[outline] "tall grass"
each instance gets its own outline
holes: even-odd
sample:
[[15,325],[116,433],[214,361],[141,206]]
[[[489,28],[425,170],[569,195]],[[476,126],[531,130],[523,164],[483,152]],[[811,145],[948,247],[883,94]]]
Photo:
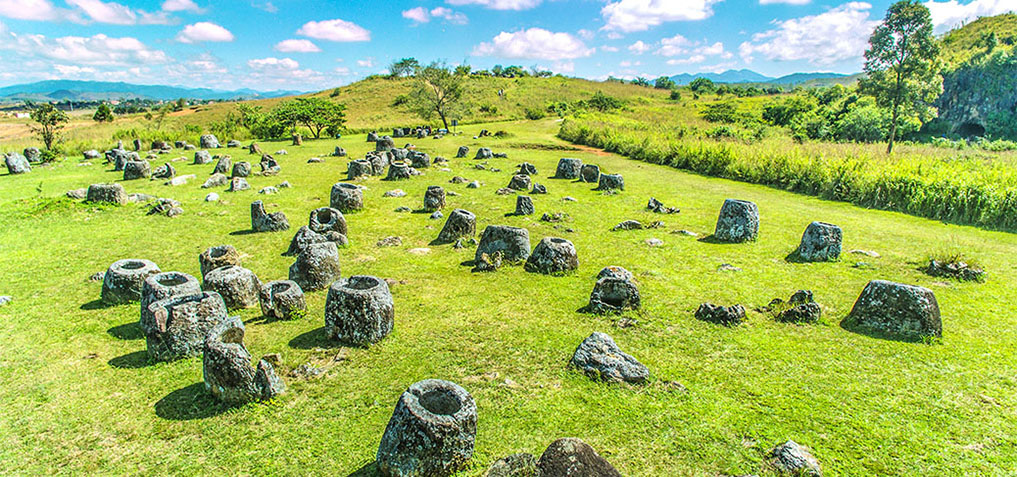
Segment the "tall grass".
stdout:
[[700,174],[759,184],[833,200],[850,202],[865,207],[897,211],[928,218],[1001,230],[1017,231],[1017,171],[1007,162],[969,156],[942,156],[911,153],[892,157],[878,157],[865,154],[840,154],[844,149],[831,144],[829,149],[796,147],[777,141],[765,141],[751,145],[682,137],[665,130],[619,118],[597,117],[565,120],[557,136],[570,142],[604,149],[639,161],[670,166]]

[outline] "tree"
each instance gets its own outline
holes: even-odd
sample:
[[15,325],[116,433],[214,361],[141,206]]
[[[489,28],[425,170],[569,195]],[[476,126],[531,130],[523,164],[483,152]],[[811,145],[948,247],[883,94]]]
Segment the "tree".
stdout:
[[308,128],[315,139],[320,138],[322,131],[337,132],[341,129],[345,122],[344,106],[319,97],[312,97],[308,98],[299,98],[281,103],[273,111],[273,116],[277,118],[279,122],[289,127],[294,132],[298,124]]
[[32,111],[30,116],[38,125],[30,126],[33,132],[39,135],[44,143],[46,149],[52,149],[53,145],[59,137],[59,133],[65,126],[69,119],[67,114],[48,103],[40,106]]
[[639,86],[648,87],[652,86],[648,79],[641,77],[636,77],[632,82],[632,84]]
[[916,0],[902,0],[890,6],[882,23],[876,27],[869,41],[870,47],[865,53],[866,60],[864,70],[869,77],[860,82],[860,90],[875,97],[878,105],[890,109],[891,119],[887,153],[892,152],[901,115],[916,117],[923,122],[935,117],[936,111],[931,105],[942,91],[942,79],[940,75],[939,46],[933,35],[933,26],[928,8]]
[[468,64],[465,63],[455,67],[455,74],[461,76],[469,76],[472,71],[472,67]]
[[107,122],[114,122],[114,117],[113,112],[109,105],[103,102],[97,109],[93,116],[93,120],[100,123]]
[[676,83],[670,78],[666,76],[662,76],[657,78],[654,82],[654,88],[659,89],[672,90],[676,88]]
[[390,76],[394,78],[414,76],[420,68],[420,62],[414,58],[410,57],[411,58],[404,58],[394,62],[389,66]]
[[707,78],[697,77],[689,84],[689,89],[693,92],[697,94],[703,93],[704,94],[711,93],[715,91],[716,87],[715,83],[711,80]]
[[437,113],[445,128],[449,128],[448,120],[465,109],[463,98],[466,88],[466,76],[456,75],[444,62],[434,62],[419,71],[410,94],[408,103],[410,110],[427,121]]

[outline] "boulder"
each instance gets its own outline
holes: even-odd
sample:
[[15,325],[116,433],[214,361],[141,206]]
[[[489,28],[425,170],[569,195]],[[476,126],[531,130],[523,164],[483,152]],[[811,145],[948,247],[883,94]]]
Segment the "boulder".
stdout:
[[563,438],[555,441],[546,449],[539,459],[538,466],[541,477],[621,477],[620,473],[607,461],[602,457],[590,446],[578,438]]
[[727,199],[723,205],[715,229],[714,238],[720,241],[736,243],[756,240],[758,236],[759,220],[758,208],[755,203],[741,200]]
[[258,278],[252,271],[237,265],[229,265],[208,271],[204,276],[203,290],[216,292],[221,296],[228,310],[254,307],[259,304],[259,296],[261,284]]
[[539,472],[537,465],[537,460],[532,454],[524,453],[518,453],[509,455],[494,462],[481,477],[539,477]]
[[162,272],[154,262],[142,259],[123,259],[115,262],[110,266],[104,276],[101,294],[101,301],[108,306],[140,301],[142,288],[146,279],[151,276]]
[[141,319],[144,320],[150,304],[155,302],[177,296],[187,296],[201,293],[201,287],[199,281],[194,277],[188,274],[180,272],[163,272],[148,277],[143,283],[140,302],[141,308]]
[[609,190],[624,190],[624,178],[619,174],[601,174],[599,178],[599,182],[596,190],[608,191]]
[[530,163],[525,162],[519,165],[517,174],[524,175],[537,175],[537,167]]
[[409,151],[407,155],[407,159],[410,163],[413,168],[417,169],[430,167],[431,163],[431,159],[428,154],[416,151]]
[[331,231],[335,231],[343,235],[347,235],[347,225],[344,215],[338,209],[329,207],[322,207],[313,210],[310,214],[308,227],[314,232],[321,234]]
[[26,160],[30,163],[37,163],[42,161],[40,148],[34,147],[28,147],[23,150],[23,154]]
[[93,149],[89,150],[83,151],[83,157],[85,161],[97,160],[102,157],[101,153],[98,150]]
[[546,187],[541,184],[537,183],[534,183],[533,186],[532,190],[529,192],[532,194],[547,194],[548,192],[546,188]]
[[219,245],[208,248],[199,255],[200,272],[203,277],[213,270],[228,266],[240,266],[241,262],[240,255],[232,245]]
[[227,143],[227,147],[230,148],[235,148],[242,147],[242,143],[240,141],[233,139],[235,140],[229,140]]
[[367,134],[367,142],[377,142],[377,141],[379,137],[377,132],[376,131],[372,131]]
[[303,142],[303,138],[301,134],[293,134],[291,140],[292,138],[292,145],[295,146],[302,146]]
[[65,196],[70,199],[74,199],[81,200],[87,198],[87,189],[83,188],[70,190],[65,193]]
[[141,139],[134,139],[133,142],[133,146],[135,151],[140,151],[142,148],[142,144],[140,140]]
[[524,269],[529,272],[548,274],[561,274],[576,270],[579,265],[577,252],[572,242],[563,238],[545,237],[540,241],[526,261]]
[[367,160],[371,163],[374,170],[373,175],[380,176],[386,174],[386,170],[390,162],[390,157],[388,153],[368,152],[365,158]]
[[812,222],[807,228],[803,235],[799,246],[792,256],[795,261],[808,262],[836,261],[840,257],[842,242],[842,230],[838,226],[821,222]]
[[799,477],[822,477],[822,473],[820,465],[817,459],[810,453],[808,449],[790,440],[784,443],[777,446],[769,452],[769,456],[771,464],[778,474]]
[[401,395],[383,435],[376,456],[378,467],[383,475],[398,476],[427,476],[440,477],[452,475],[466,467],[474,452],[477,421],[476,405],[471,395],[457,384],[445,380],[428,379],[413,384]]
[[450,214],[436,240],[438,244],[452,243],[461,238],[466,237],[472,238],[476,232],[476,215],[464,209],[455,209]]
[[200,135],[199,146],[203,149],[213,149],[221,147],[219,142],[215,135],[210,134]]
[[679,213],[680,209],[673,207],[666,207],[663,203],[652,197],[648,200],[647,209],[648,210],[655,213],[670,214]]
[[329,338],[357,345],[367,345],[376,343],[391,333],[394,323],[394,305],[391,293],[385,280],[373,276],[358,275],[335,281],[330,287],[326,298],[325,313],[325,323],[326,333]]
[[323,233],[316,233],[307,226],[302,226],[294,236],[287,251],[282,255],[287,256],[296,256],[303,252],[308,246],[312,244],[329,242],[333,243],[338,247],[345,247],[348,243],[346,236],[335,231],[327,231]]
[[558,163],[554,178],[559,179],[568,179],[573,180],[580,179],[583,165],[581,159],[571,158],[561,158]]
[[384,136],[377,139],[375,149],[377,151],[388,151],[396,147],[393,139],[389,136]]
[[644,228],[644,226],[642,223],[635,220],[627,220],[618,224],[612,228],[612,231],[617,231],[640,230]]
[[634,282],[628,279],[612,277],[606,277],[598,279],[591,294],[588,305],[583,311],[600,314],[617,313],[622,311],[639,309],[641,302],[640,294]]
[[629,281],[635,280],[632,273],[623,267],[611,265],[613,266],[609,266],[602,268],[596,277],[597,281],[604,278],[614,278]]
[[194,154],[194,159],[193,164],[201,165],[210,163],[213,159],[211,154],[206,150],[197,150]]
[[353,180],[360,177],[364,177],[374,175],[374,168],[370,161],[363,159],[359,159],[353,161],[348,164],[347,176],[347,180]]
[[179,295],[151,303],[142,315],[140,325],[146,338],[147,354],[154,360],[169,361],[202,354],[204,340],[213,327],[227,319],[227,309],[221,296],[214,292],[200,292],[195,294]]
[[[251,188],[249,184],[244,177],[235,177],[229,180],[230,185],[226,192],[237,192],[247,190]],[[208,182],[206,180],[206,185]]]
[[486,147],[482,147],[478,149],[474,159],[479,160],[485,160],[493,158],[493,153],[491,149]]
[[649,376],[649,369],[631,356],[623,352],[609,335],[595,331],[581,343],[575,351],[569,364],[582,371],[590,377],[596,379],[613,382],[625,382],[635,384],[645,383]]
[[160,198],[153,203],[147,215],[164,215],[169,217],[173,217],[181,214],[183,211],[180,207],[180,202],[173,199],[164,198]]
[[251,143],[248,147],[249,154],[261,155],[262,151],[259,145],[255,143]]
[[511,262],[524,261],[530,256],[530,243],[528,229],[499,225],[488,225],[483,232],[475,254],[475,260],[479,260],[482,254],[492,255],[496,252],[502,252],[504,260]]
[[907,339],[919,339],[942,336],[942,323],[937,300],[931,289],[881,280],[873,280],[868,283],[855,303],[846,320],[847,325],[868,329]]
[[264,206],[261,200],[251,203],[251,216],[252,230],[255,232],[269,232],[280,231],[289,229],[289,225],[284,212],[275,212],[270,214],[266,213]]
[[516,207],[515,211],[512,215],[520,216],[527,215],[531,215],[535,213],[535,208],[531,197],[521,195],[517,196]]
[[425,192],[423,203],[423,209],[429,212],[433,212],[443,208],[445,205],[446,193],[443,187],[437,186],[429,186]]
[[117,205],[124,205],[128,203],[127,193],[122,185],[117,183],[109,184],[94,184],[90,185],[86,194],[86,201],[93,203],[107,203]]
[[202,370],[205,389],[219,400],[232,405],[242,405],[250,402],[268,400],[285,392],[285,384],[275,372],[273,365],[264,359],[259,361],[256,369],[251,366],[252,358],[243,343],[245,329],[242,320],[238,317],[231,317],[213,327],[203,344]]
[[741,324],[745,319],[745,309],[742,305],[724,306],[716,305],[709,303],[702,303],[695,313],[695,317],[699,320],[726,326],[735,326]]
[[220,174],[224,175],[228,174],[232,174],[233,166],[231,156],[227,155],[223,155],[219,157],[219,158],[213,171],[213,174]]
[[767,308],[773,315],[777,321],[788,323],[816,323],[821,317],[822,309],[814,300],[812,291],[806,290],[799,290],[792,295],[788,302],[778,299],[773,300]]
[[154,179],[171,179],[176,176],[176,171],[174,167],[168,163],[164,163],[164,165],[156,167],[152,170],[151,177]]
[[532,185],[530,177],[528,175],[516,174],[510,181],[507,187],[514,190],[521,191],[528,191]]
[[297,283],[302,290],[313,291],[324,289],[340,278],[340,266],[338,249],[335,243],[329,242],[309,243],[298,255],[295,262],[289,267],[289,279]]
[[306,305],[303,292],[299,284],[291,280],[277,280],[262,285],[259,294],[259,299],[262,312],[264,316],[281,320],[287,320],[302,317],[306,312]]
[[347,152],[344,148],[340,146],[336,146],[332,155],[335,157],[345,157],[347,156]]
[[336,209],[343,213],[347,213],[363,209],[363,193],[360,187],[353,184],[345,183],[337,183],[332,186],[330,197],[330,204],[331,208]]
[[281,171],[281,167],[277,161],[270,155],[265,154],[267,155],[263,155],[259,165],[261,169],[261,174],[265,176],[277,175]]
[[599,183],[600,177],[600,171],[599,166],[591,164],[583,164],[581,167],[580,178],[582,182],[591,183]]
[[457,151],[455,158],[466,158],[469,152],[470,148],[467,146],[460,146]]
[[130,161],[125,164],[123,172],[123,180],[133,180],[145,178],[149,178],[151,175],[151,169],[148,161]]
[[234,164],[233,165],[231,174],[231,178],[244,178],[249,177],[252,171],[252,167],[250,163],[245,161],[241,161]]
[[[222,186],[230,182],[230,179],[226,175],[218,173],[214,173],[205,181],[201,187],[204,189]],[[237,179],[244,180],[239,178]]]
[[390,181],[410,179],[414,172],[408,164],[400,162],[394,162],[389,166],[388,173],[385,180]]

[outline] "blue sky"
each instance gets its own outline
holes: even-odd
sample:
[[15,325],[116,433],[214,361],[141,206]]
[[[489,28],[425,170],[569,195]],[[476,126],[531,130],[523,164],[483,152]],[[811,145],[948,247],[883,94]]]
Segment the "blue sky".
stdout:
[[[0,86],[49,79],[74,79],[181,85],[190,87],[316,90],[351,82],[370,74],[382,72],[391,61],[410,55],[424,62],[440,59],[456,65],[465,61],[477,68],[514,64],[592,79],[646,77],[747,68],[771,76],[810,71],[858,72],[871,28],[882,18],[891,0],[849,1],[821,0],[419,0],[389,1],[253,0],[218,2],[206,0],[152,0],[115,2],[100,0],[0,0],[0,58],[4,63]],[[974,18],[1017,10],[1017,0],[927,0],[938,33]]]

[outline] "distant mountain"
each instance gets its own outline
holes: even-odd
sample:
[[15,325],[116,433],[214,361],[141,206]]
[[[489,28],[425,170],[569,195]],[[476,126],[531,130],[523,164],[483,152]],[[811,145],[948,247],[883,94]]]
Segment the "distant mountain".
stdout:
[[64,100],[85,101],[127,99],[173,100],[180,98],[204,100],[231,100],[270,98],[303,94],[297,91],[279,91],[261,92],[249,89],[243,89],[234,91],[159,85],[142,85],[119,82],[109,82],[66,80],[48,80],[33,83],[9,86],[0,88],[0,98],[10,100],[56,101]]
[[844,74],[820,72],[808,73],[795,73],[776,78],[766,76],[748,69],[728,70],[721,73],[679,74],[670,78],[680,85],[686,85],[697,78],[705,78],[717,83],[727,83],[731,84],[738,83],[769,84],[784,85],[796,85],[817,80],[844,78],[850,76]]

